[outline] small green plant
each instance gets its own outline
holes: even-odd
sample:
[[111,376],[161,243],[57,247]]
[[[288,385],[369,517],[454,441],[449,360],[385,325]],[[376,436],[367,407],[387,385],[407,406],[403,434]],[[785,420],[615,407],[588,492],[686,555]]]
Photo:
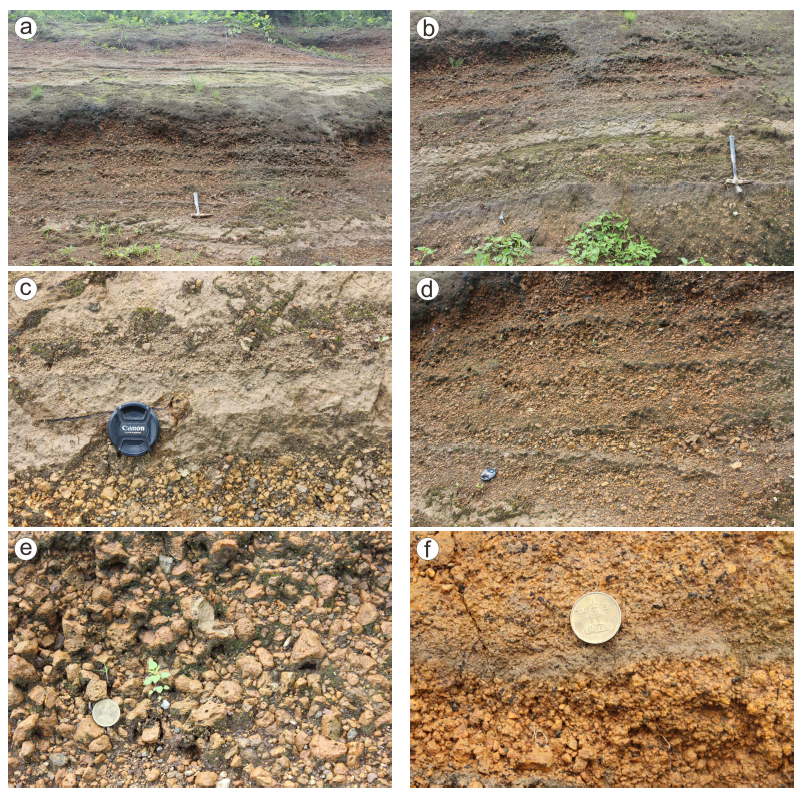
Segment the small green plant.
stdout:
[[195,253],[191,255],[189,251],[186,254],[186,259],[182,257],[181,252],[177,250],[176,259],[176,265],[188,265],[193,266],[200,255],[200,251]]
[[220,102],[220,94],[219,90],[214,90],[213,93],[213,98],[216,102]]
[[246,260],[246,265],[251,266],[259,266],[263,264],[256,255],[253,255]]
[[418,266],[422,265],[426,261],[426,257],[433,256],[436,251],[437,250],[424,246],[414,248],[418,251],[423,252],[422,257],[420,261],[413,261],[413,265]]
[[514,232],[508,237],[499,236],[495,237],[485,237],[483,245],[465,250],[463,254],[474,254],[474,260],[473,265],[482,266],[489,266],[493,263],[503,266],[519,265],[524,257],[531,255],[531,245],[518,232]]
[[681,263],[685,266],[693,265],[712,266],[712,264],[705,261],[705,260],[702,256],[698,259],[691,260],[687,260],[684,256],[680,258]]
[[201,96],[205,83],[201,78],[191,74],[190,81],[196,92],[197,96]]
[[148,676],[144,679],[143,684],[149,686],[148,691],[149,697],[154,691],[161,695],[162,691],[168,689],[167,684],[163,684],[171,675],[169,671],[165,670],[160,670],[159,665],[153,659],[148,658]]
[[625,21],[623,28],[631,27],[635,22],[638,14],[637,11],[620,11],[620,15],[624,17]]
[[152,246],[135,243],[126,247],[120,247],[104,250],[105,257],[112,258],[128,259],[133,256],[138,257],[150,252],[154,251],[154,247],[159,247],[158,243]]
[[42,86],[38,85],[34,85],[31,90],[30,100],[35,101],[40,101],[43,95],[43,90]]
[[650,265],[660,252],[639,236],[638,240],[627,231],[629,220],[611,212],[607,212],[594,220],[584,223],[579,231],[567,240],[568,250],[575,262],[589,264],[606,263],[616,265]]
[[109,672],[108,667],[106,661],[100,660],[96,661],[102,664],[103,668],[107,683],[108,682],[109,676]]
[[453,58],[452,56],[448,56],[448,58],[450,65],[453,70],[456,70],[461,67],[464,61],[464,58]]

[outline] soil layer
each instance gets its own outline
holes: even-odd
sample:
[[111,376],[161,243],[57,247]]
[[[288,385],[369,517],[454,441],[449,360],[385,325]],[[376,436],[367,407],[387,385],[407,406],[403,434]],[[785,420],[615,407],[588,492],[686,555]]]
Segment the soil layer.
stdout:
[[[12,265],[163,265],[390,264],[391,224],[391,34],[389,30],[322,32],[321,45],[312,52],[269,41],[249,30],[232,37],[224,26],[183,25],[121,31],[108,25],[49,22],[34,40],[22,41],[9,32],[9,260]],[[195,191],[205,218],[193,219]],[[307,33],[304,46],[314,47]]]
[[[655,263],[669,265],[701,258],[713,265],[793,265],[793,11],[640,11],[632,26],[615,11],[490,11],[413,12],[411,16],[411,257],[421,260],[420,246],[438,250],[425,263],[467,264],[464,249],[479,244],[485,236],[506,236],[515,230],[532,244],[533,254],[526,262],[537,265],[571,261],[565,242],[583,223],[611,210],[631,220],[629,230],[662,251]],[[732,176],[728,137],[736,136],[738,175],[751,180],[740,197],[724,181]],[[429,42],[418,37],[415,25],[423,15],[435,16],[441,29]]]
[[[9,534],[9,786],[92,787],[193,787],[391,785],[391,543],[389,533],[256,533],[153,532],[145,533],[28,532],[39,548],[35,559],[25,562],[15,556],[14,545],[23,533]],[[109,697],[120,706],[120,722],[103,729],[92,720],[92,706]],[[160,683],[146,683],[151,660],[158,666]]]
[[[415,293],[416,276],[411,278],[411,485],[413,524],[419,526],[706,526],[737,527],[793,525],[793,277],[786,273],[488,273],[434,272],[442,293],[432,302],[422,302]],[[492,482],[481,482],[480,473],[490,466],[498,471]]]
[[[414,786],[604,787],[609,786],[688,787],[793,786],[794,698],[793,532],[579,533],[519,532],[469,533],[414,534],[411,549],[411,781]],[[611,640],[597,646],[579,641],[568,624],[571,607],[583,594],[596,590],[612,595],[622,610],[622,627]],[[423,562],[416,556],[415,542],[425,536],[437,539],[441,550],[435,561]]]
[[[391,275],[377,272],[185,272],[104,272],[93,273],[45,272],[33,274],[39,290],[32,300],[22,301],[12,293],[18,273],[9,282],[9,413],[10,519],[13,526],[148,526],[389,525],[391,493]],[[136,458],[121,456],[108,439],[107,422],[115,407],[135,400],[153,407],[160,421],[160,437],[149,454]]]

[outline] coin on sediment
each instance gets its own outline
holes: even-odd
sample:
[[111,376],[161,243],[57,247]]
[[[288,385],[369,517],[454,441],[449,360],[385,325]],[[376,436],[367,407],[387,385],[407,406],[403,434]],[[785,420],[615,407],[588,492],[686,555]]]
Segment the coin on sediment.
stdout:
[[92,716],[95,722],[100,726],[104,728],[112,726],[118,722],[120,718],[120,709],[117,703],[110,699],[103,699],[95,704],[92,710]]
[[570,615],[571,626],[576,636],[586,643],[601,644],[612,638],[618,631],[621,625],[621,611],[619,605],[610,595],[600,592],[591,592],[580,597],[574,605]]

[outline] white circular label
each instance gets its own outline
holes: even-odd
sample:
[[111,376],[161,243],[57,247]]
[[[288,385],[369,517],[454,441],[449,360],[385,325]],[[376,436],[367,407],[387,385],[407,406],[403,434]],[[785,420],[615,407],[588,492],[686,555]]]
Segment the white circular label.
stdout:
[[438,295],[439,289],[438,283],[434,279],[428,278],[419,281],[417,285],[417,292],[419,297],[423,300],[432,300]]
[[37,289],[36,283],[31,278],[22,278],[15,283],[15,293],[20,300],[30,300],[36,295]]
[[27,561],[35,557],[37,553],[37,545],[31,538],[25,537],[17,541],[15,545],[15,552],[18,558],[24,561]]
[[437,36],[439,30],[439,26],[435,18],[425,17],[418,21],[417,26],[417,31],[419,36],[427,40],[432,39]]
[[417,543],[417,553],[420,558],[426,561],[436,558],[439,552],[439,545],[433,538],[424,538]]
[[18,37],[25,40],[31,39],[36,35],[37,29],[37,24],[31,17],[22,17],[15,22],[15,32]]

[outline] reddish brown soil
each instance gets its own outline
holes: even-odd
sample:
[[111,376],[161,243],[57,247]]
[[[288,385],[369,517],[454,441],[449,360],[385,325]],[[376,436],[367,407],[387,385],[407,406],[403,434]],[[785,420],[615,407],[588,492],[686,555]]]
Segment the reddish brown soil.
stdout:
[[[793,615],[793,536],[792,532],[581,533],[517,532],[469,533],[414,534],[411,546],[411,778],[413,786],[526,787],[684,786],[688,787],[793,786]],[[583,644],[568,624],[571,607],[581,595],[594,590],[609,593],[623,610],[620,631],[604,645]],[[414,544],[423,536],[436,537],[441,549],[436,561],[419,561]]]
[[[413,522],[420,526],[724,526],[729,527],[793,525],[793,281],[791,275],[748,273],[563,274],[529,273],[481,274],[434,272],[442,291],[429,308],[415,296],[411,342],[411,483]],[[483,485],[479,475],[487,466],[498,469],[496,479]]]
[[[390,264],[391,202],[390,98],[390,31],[344,31],[324,36],[330,57],[298,51],[249,33],[227,38],[224,29],[188,26],[128,33],[123,50],[118,31],[106,32],[98,25],[71,26],[60,32],[61,40],[39,40],[27,45],[10,35],[9,258],[12,265],[250,264]],[[199,192],[201,211],[213,216],[194,220],[193,192]],[[197,96],[190,78],[201,79],[203,86]],[[43,89],[38,101],[31,98],[35,85]]]

